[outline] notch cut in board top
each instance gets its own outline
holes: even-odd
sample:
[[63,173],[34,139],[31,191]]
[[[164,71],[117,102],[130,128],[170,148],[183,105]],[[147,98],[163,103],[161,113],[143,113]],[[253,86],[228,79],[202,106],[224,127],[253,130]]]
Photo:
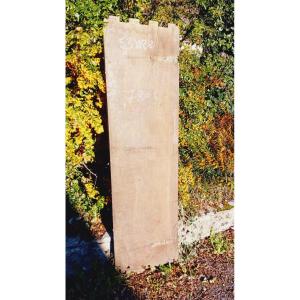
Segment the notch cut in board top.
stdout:
[[[119,16],[109,16],[109,18],[104,20],[109,23],[116,23],[120,22],[123,23],[127,23],[125,22],[121,22]],[[159,26],[159,27],[164,28],[168,28],[178,30],[178,26],[172,23],[168,23],[168,25],[167,27]],[[129,18],[129,22],[128,23],[132,24],[136,24],[141,25],[139,19],[131,18]],[[148,25],[151,26],[158,27],[158,24],[159,25],[157,21],[150,20]]]

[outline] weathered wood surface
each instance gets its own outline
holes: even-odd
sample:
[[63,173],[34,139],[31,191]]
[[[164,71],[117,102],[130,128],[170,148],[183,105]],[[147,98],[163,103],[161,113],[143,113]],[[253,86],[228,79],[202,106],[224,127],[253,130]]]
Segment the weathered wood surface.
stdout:
[[110,17],[104,31],[105,63],[107,90],[111,169],[113,212],[114,250],[116,266],[123,270],[141,271],[143,266],[153,266],[165,263],[178,258],[178,124],[179,72],[177,59],[179,48],[179,35],[178,28],[171,23],[166,27],[159,27],[157,23],[150,21],[149,25],[141,25],[136,19],[130,19],[129,23],[120,22],[118,17]]

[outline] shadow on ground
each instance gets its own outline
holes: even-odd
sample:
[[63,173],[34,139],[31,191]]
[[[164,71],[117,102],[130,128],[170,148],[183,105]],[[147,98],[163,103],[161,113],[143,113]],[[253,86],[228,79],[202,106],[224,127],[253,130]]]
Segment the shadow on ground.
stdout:
[[107,259],[103,252],[100,248],[98,243],[91,234],[84,222],[77,213],[73,210],[71,205],[67,202],[66,207],[66,300],[97,299],[139,299],[127,285],[124,275],[117,271],[113,264],[113,259]]

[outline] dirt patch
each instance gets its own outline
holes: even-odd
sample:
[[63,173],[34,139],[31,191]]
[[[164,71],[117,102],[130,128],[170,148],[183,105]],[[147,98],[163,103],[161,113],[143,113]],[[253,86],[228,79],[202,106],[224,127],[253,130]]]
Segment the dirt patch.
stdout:
[[[164,265],[154,271],[147,271],[141,274],[133,275],[128,278],[129,287],[138,295],[140,299],[221,299],[234,299],[233,295],[234,285],[234,267],[233,246],[227,252],[219,255],[215,254],[209,239],[205,239],[196,247],[194,257],[183,262],[176,262],[170,265]],[[229,245],[233,245],[233,230],[230,229],[224,233],[224,237],[227,241]]]

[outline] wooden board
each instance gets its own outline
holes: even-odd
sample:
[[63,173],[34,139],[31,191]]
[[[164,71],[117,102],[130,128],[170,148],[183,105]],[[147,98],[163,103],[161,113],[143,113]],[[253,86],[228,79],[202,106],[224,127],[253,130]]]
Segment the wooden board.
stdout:
[[114,247],[115,263],[121,270],[142,271],[144,266],[153,266],[165,263],[178,258],[177,234],[178,212],[178,129],[179,73],[177,58],[179,49],[179,35],[178,28],[171,23],[166,27],[159,27],[157,23],[150,21],[149,25],[141,25],[136,19],[130,19],[129,23],[119,22],[118,17],[110,17],[104,31],[105,65],[107,92],[111,170],[113,217]]

